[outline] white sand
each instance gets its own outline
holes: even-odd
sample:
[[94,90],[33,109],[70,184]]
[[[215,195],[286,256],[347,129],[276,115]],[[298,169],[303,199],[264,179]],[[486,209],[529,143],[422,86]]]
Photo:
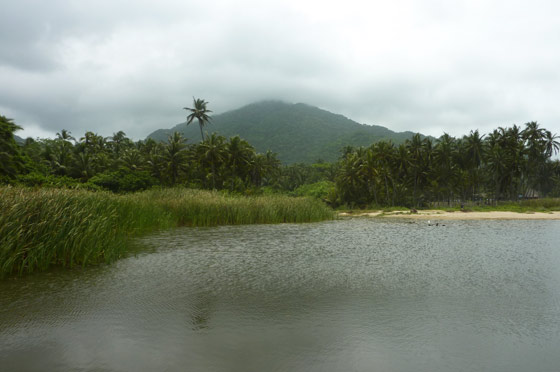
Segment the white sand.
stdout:
[[344,212],[339,213],[339,216],[360,216],[373,217],[396,218],[403,218],[443,220],[473,220],[494,219],[511,220],[515,219],[528,220],[560,220],[560,212],[548,212],[544,213],[538,212],[532,212],[524,213],[501,211],[479,212],[450,212],[438,210],[419,210],[418,213],[411,213],[408,211],[396,211],[383,213],[382,211],[348,213]]

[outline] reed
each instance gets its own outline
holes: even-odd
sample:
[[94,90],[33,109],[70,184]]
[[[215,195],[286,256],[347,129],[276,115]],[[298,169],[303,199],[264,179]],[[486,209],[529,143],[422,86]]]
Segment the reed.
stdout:
[[179,226],[210,226],[228,224],[276,223],[289,222],[311,222],[334,218],[334,212],[321,202],[312,198],[297,198],[279,195],[248,197],[226,195],[218,192],[184,189],[162,189],[124,195],[81,190],[10,187],[0,187],[0,276],[28,273],[45,270],[53,265],[68,267],[109,262],[123,256],[129,246],[130,238],[156,230]]

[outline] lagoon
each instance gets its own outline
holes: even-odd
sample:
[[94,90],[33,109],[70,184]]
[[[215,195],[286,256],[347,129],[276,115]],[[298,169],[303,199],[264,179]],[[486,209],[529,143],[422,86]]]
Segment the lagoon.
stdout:
[[446,226],[428,226],[427,221],[354,218],[319,223],[181,228],[156,233],[136,241],[136,253],[113,264],[69,270],[56,270],[0,281],[0,364],[2,370],[35,371],[99,370],[104,371],[342,371],[557,371],[560,359],[560,221],[438,221]]

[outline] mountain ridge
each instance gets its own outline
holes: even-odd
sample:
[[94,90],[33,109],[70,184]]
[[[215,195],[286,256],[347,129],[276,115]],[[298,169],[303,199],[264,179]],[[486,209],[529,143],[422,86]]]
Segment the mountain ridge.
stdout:
[[[342,148],[346,146],[368,146],[375,142],[382,140],[390,140],[397,144],[401,143],[412,136],[413,132],[395,132],[383,126],[363,124],[354,121],[340,114],[333,113],[308,104],[300,103],[293,104],[281,101],[267,100],[249,104],[242,107],[213,116],[211,122],[202,129],[210,133],[215,132],[226,137],[238,135],[255,147],[258,152],[265,152],[269,150],[278,154],[278,158],[285,163],[305,162],[310,163],[321,159],[327,161],[334,161],[340,156]],[[180,123],[169,129],[158,129],[146,137],[160,141],[166,141],[168,136],[177,131],[181,133],[191,141],[200,141],[200,133],[197,121],[193,121],[189,126],[186,122]]]

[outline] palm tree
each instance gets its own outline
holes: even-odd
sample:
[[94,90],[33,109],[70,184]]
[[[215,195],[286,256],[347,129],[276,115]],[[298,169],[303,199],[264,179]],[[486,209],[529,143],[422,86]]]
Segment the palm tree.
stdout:
[[486,165],[494,187],[494,199],[499,200],[502,194],[505,189],[511,182],[512,173],[510,171],[511,158],[507,155],[509,155],[502,147],[497,144],[495,144],[486,150],[486,156],[487,160]]
[[560,137],[555,134],[553,135],[548,129],[545,133],[545,141],[546,157],[549,158],[554,154],[557,154],[560,149],[560,142],[557,141]]
[[364,181],[368,194],[368,201],[372,200],[371,199],[371,195],[373,194],[373,200],[376,205],[378,205],[377,188],[377,180],[379,173],[377,168],[378,164],[376,155],[370,147],[367,151],[361,164],[359,164],[360,170],[360,174]]
[[226,148],[224,142],[224,137],[220,136],[213,132],[212,135],[202,142],[198,147],[200,155],[202,162],[209,163],[211,168],[212,189],[216,189],[216,170],[223,164],[225,156]]
[[416,196],[419,177],[421,171],[423,152],[423,142],[421,137],[419,133],[416,133],[410,140],[406,140],[405,145],[406,145],[410,155],[410,159],[413,176],[413,204],[416,208],[417,204]]
[[367,197],[365,194],[367,187],[362,176],[367,172],[363,163],[363,158],[355,151],[346,154],[341,163],[338,176],[336,180],[337,187],[341,202],[355,204],[355,203],[362,204],[367,203]]
[[391,204],[394,205],[395,194],[394,185],[394,172],[393,166],[395,155],[395,148],[392,142],[383,140],[372,145],[370,148],[374,153],[374,157],[377,161],[377,168],[380,175],[383,179],[385,184],[385,196],[387,206],[390,200],[389,185],[389,180],[393,186]]
[[121,152],[123,148],[123,147],[127,146],[131,143],[131,139],[127,138],[125,133],[121,130],[116,133],[113,133],[110,144],[116,157],[119,158]]
[[131,147],[123,150],[120,158],[121,162],[124,166],[130,170],[143,170],[144,159],[143,159],[142,155],[138,149]]
[[62,129],[60,133],[56,133],[57,139],[58,139],[69,142],[70,140],[75,141],[75,139],[71,134],[70,132],[65,129]]
[[471,129],[470,136],[463,136],[464,142],[464,151],[463,155],[465,156],[467,170],[468,170],[470,180],[472,187],[472,194],[471,196],[474,202],[475,195],[478,191],[479,187],[480,169],[484,155],[484,134],[481,137],[477,129],[474,133]]
[[19,145],[16,142],[12,133],[22,128],[12,122],[13,120],[0,115],[0,177],[4,176],[11,177],[15,176],[23,170],[24,164],[23,158],[21,157]]
[[263,182],[263,178],[269,184],[271,183],[271,179],[277,176],[280,170],[281,162],[277,158],[277,153],[272,153],[269,149],[265,154],[255,154],[250,162],[250,171],[253,185],[260,187]]
[[73,170],[78,178],[85,182],[91,178],[95,173],[93,162],[93,159],[87,151],[85,152],[81,152],[76,155]]
[[168,143],[165,147],[163,157],[165,160],[170,177],[171,185],[175,185],[176,182],[180,174],[186,167],[188,159],[188,154],[186,141],[179,132],[174,132],[173,135],[168,137]]
[[196,118],[198,121],[201,133],[202,141],[204,141],[204,135],[202,129],[206,123],[210,122],[211,118],[208,114],[213,111],[207,109],[207,102],[202,99],[195,99],[193,96],[193,108],[189,108],[185,107],[183,108],[191,113],[187,116],[187,126]]
[[167,166],[167,161],[165,156],[166,152],[165,146],[161,143],[155,143],[155,140],[153,143],[149,143],[149,151],[146,155],[146,162],[151,175],[156,178],[162,183],[164,178],[164,173]]
[[49,142],[46,151],[46,156],[54,173],[60,175],[67,175],[69,168],[73,161],[73,152],[74,146],[71,141],[75,142],[75,139],[68,130],[63,129],[61,132],[56,134],[56,139]]
[[236,181],[245,168],[246,171],[250,162],[255,152],[253,148],[249,143],[238,136],[230,137],[229,141],[226,145],[227,164],[231,171],[231,180],[230,187],[231,191],[234,191],[234,185]]
[[456,140],[445,132],[437,141],[434,151],[434,156],[436,163],[435,169],[436,174],[435,175],[439,185],[440,185],[439,192],[447,198],[448,205],[450,203],[458,175],[458,168],[455,159],[457,152]]

